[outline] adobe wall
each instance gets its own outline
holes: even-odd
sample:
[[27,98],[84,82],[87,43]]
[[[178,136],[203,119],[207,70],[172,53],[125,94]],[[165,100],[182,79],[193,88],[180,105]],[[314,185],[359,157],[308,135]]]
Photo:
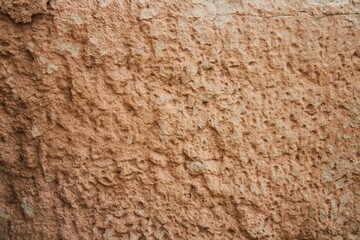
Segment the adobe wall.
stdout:
[[103,239],[107,240],[128,239],[360,239],[360,0],[273,0],[269,1],[235,0],[158,0],[76,0],[0,0],[0,239]]

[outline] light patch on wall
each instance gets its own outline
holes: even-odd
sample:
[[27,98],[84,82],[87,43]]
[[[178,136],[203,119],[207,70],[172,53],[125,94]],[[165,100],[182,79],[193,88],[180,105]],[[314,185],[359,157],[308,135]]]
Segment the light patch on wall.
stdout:
[[2,218],[7,219],[9,216],[4,209],[0,209],[0,218]]
[[150,19],[154,17],[156,15],[157,15],[160,10],[160,8],[156,7],[153,7],[149,8],[145,8],[141,10],[140,15],[140,19]]
[[47,67],[47,74],[51,74],[59,70],[59,66],[56,64],[49,64]]
[[99,0],[100,7],[106,7],[112,3],[113,3],[113,0]]
[[32,217],[34,214],[33,208],[31,204],[30,204],[26,198],[22,198],[21,203],[21,207],[24,213],[27,217]]
[[42,135],[40,131],[37,126],[33,126],[31,132],[32,136],[36,138],[37,137],[41,136]]
[[348,0],[309,0],[310,5],[311,4],[320,5],[345,5],[350,4],[350,1]]
[[78,15],[72,15],[70,18],[78,25],[80,25],[84,23],[84,22],[80,16]]
[[59,48],[62,52],[68,52],[74,57],[78,57],[79,55],[79,46],[68,43],[60,43]]

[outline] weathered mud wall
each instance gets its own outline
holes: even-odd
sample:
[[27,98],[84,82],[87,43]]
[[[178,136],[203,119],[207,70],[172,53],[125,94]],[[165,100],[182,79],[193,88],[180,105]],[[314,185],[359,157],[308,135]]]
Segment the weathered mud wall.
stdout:
[[76,1],[56,0],[0,0],[0,239],[301,239],[360,239],[360,90],[360,0],[282,0],[262,1],[240,0],[165,0],[159,1],[137,0],[80,0]]

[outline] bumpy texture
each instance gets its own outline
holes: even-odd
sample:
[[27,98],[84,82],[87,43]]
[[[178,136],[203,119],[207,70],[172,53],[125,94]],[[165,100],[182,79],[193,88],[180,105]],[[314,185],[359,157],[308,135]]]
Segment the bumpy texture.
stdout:
[[50,1],[40,0],[0,0],[0,12],[1,12],[10,16],[15,22],[26,23],[31,22],[33,16],[38,14],[45,13],[47,8],[47,3],[51,4],[50,3],[51,0]]
[[273,0],[269,1],[241,0],[130,0],[58,0],[36,5],[25,5],[33,1],[3,1],[0,8],[5,14],[0,15],[0,239],[131,239],[360,239],[360,0]]

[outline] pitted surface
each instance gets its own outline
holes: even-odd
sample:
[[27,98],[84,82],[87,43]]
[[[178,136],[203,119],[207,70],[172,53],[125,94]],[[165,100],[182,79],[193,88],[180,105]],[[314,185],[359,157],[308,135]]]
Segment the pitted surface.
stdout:
[[[17,21],[31,24],[14,23],[6,14],[0,16],[0,239],[161,239],[360,239],[360,201],[359,197],[360,155],[360,5],[359,1],[324,1],[320,0],[298,1],[235,1],[229,0],[139,1],[86,0],[72,1],[59,0],[50,2],[46,11],[46,3],[30,5],[33,10],[16,12],[13,4],[18,1],[1,2],[0,9]],[[48,12],[30,20],[33,13],[44,11]]]
[[48,3],[50,8],[51,7],[51,3],[55,1],[53,0],[48,1],[42,0],[1,0],[0,3],[0,12],[6,14],[12,18],[12,20],[18,23],[28,23],[32,21],[32,17],[35,15],[48,12],[47,11],[47,5]]

